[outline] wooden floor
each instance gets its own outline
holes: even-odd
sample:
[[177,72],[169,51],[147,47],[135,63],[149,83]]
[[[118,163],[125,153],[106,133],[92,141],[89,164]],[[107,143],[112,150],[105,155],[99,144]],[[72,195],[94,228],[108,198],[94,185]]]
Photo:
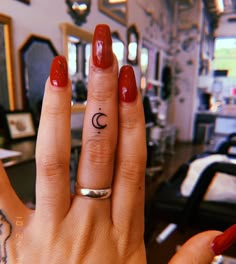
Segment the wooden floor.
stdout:
[[[168,223],[158,218],[155,223],[155,227],[152,231],[148,236],[146,243],[147,259],[147,264],[167,264],[171,257],[175,252],[177,246],[182,244],[188,239],[195,234],[201,231],[193,228],[187,229],[183,232],[175,231],[166,241],[161,244],[158,244],[155,239],[158,234],[166,227]],[[206,148],[205,146],[188,144],[184,143],[177,143],[175,149],[175,155],[166,155],[164,164],[163,171],[146,177],[146,201],[150,199],[151,200],[155,190],[160,183],[164,180],[168,179],[173,176],[174,173],[180,165],[187,161],[194,155],[203,152]]]

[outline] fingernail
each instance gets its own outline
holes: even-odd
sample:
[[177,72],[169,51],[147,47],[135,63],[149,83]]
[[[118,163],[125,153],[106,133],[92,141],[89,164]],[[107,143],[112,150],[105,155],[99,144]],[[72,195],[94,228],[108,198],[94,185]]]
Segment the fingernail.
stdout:
[[101,24],[96,26],[93,38],[92,52],[93,62],[95,66],[103,69],[107,68],[111,66],[113,61],[112,42],[111,34],[109,26],[104,24]]
[[63,87],[67,86],[68,80],[68,70],[66,58],[63,56],[57,56],[53,59],[50,72],[50,81],[53,86],[58,87]]
[[121,101],[126,102],[134,102],[137,96],[137,90],[136,81],[133,69],[131,66],[127,65],[125,66],[123,66],[120,71],[118,83],[119,91],[119,96]]
[[236,242],[236,224],[233,225],[221,234],[216,237],[213,241],[211,247],[213,251],[215,254],[216,255],[222,254],[225,250],[229,248],[232,244]]

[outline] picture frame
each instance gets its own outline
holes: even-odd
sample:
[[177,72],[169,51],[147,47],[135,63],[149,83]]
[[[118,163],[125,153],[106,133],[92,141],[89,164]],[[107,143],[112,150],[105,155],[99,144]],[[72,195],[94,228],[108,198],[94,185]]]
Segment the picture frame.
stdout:
[[121,24],[121,25],[126,26],[127,22],[127,2],[124,0],[116,1],[114,4],[112,1],[106,0],[98,0],[98,7],[99,11],[100,11],[112,19],[116,21]]
[[30,0],[16,0],[18,1],[28,5],[30,5]]
[[9,111],[5,113],[6,124],[9,138],[9,140],[21,140],[25,139],[34,138],[36,137],[36,131],[32,113],[28,111]]

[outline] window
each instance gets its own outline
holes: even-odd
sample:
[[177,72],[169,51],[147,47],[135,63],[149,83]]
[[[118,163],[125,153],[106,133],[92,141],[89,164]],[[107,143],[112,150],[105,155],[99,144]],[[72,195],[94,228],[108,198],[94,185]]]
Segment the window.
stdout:
[[215,58],[213,64],[213,66],[214,70],[220,72],[227,71],[227,76],[230,77],[236,77],[236,69],[235,65],[236,57],[236,38],[231,37],[227,38],[216,38],[215,41],[215,54],[214,52]]

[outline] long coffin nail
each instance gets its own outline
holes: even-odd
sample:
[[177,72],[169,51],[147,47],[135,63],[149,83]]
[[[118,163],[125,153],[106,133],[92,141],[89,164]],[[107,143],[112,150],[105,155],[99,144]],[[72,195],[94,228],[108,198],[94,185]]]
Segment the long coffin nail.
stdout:
[[222,254],[225,250],[229,248],[232,244],[236,242],[236,224],[234,224],[221,234],[216,237],[213,241],[211,246],[213,251],[215,254],[216,255]]
[[105,24],[101,24],[96,26],[93,38],[92,52],[93,62],[95,66],[103,69],[107,68],[111,66],[113,61],[112,42],[111,34],[109,26]]
[[68,68],[66,58],[63,56],[56,56],[53,60],[51,67],[50,74],[50,81],[53,86],[58,87],[62,87],[60,88],[67,86],[68,80]]
[[126,102],[134,102],[137,96],[137,90],[136,81],[133,69],[131,66],[127,65],[121,68],[120,72],[118,85],[119,87],[119,96],[121,101]]

